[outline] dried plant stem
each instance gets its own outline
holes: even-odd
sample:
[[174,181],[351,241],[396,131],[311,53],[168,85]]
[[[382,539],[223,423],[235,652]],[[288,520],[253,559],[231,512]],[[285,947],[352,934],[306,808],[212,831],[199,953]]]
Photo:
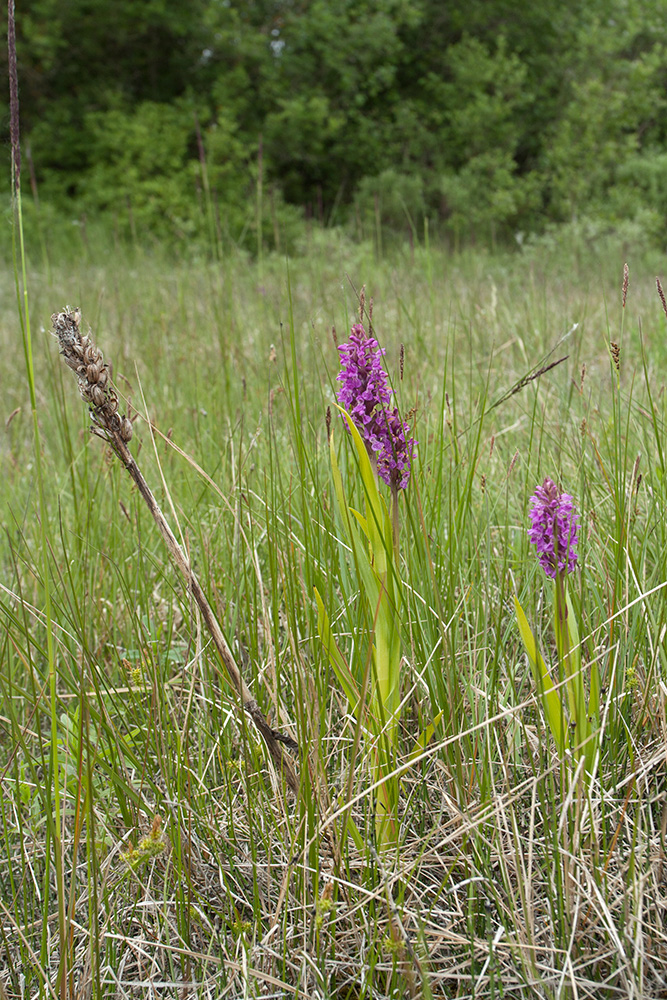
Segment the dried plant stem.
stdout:
[[118,414],[118,397],[111,381],[109,368],[103,359],[102,353],[87,335],[81,336],[81,312],[66,307],[65,311],[52,315],[52,321],[64,360],[77,376],[81,395],[89,405],[94,424],[93,431],[107,442],[120,460],[135,483],[149,510],[175,564],[185,579],[216,647],[228,678],[243,708],[253,720],[278,768],[292,791],[298,792],[298,781],[291,764],[284,754],[283,744],[297,750],[296,742],[271,728],[246,684],[225,639],[220,625],[200,583],[127,446],[132,434],[132,426],[127,416]]

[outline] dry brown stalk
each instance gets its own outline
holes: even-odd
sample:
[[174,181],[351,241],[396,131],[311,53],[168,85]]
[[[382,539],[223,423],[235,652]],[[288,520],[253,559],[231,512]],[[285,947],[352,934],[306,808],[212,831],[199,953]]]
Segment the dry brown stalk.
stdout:
[[206,626],[212,638],[229,681],[246,713],[252,718],[280,772],[293,792],[298,792],[298,781],[291,763],[284,754],[283,744],[298,750],[294,741],[271,728],[245,683],[231,651],[225,640],[221,627],[191,566],[127,446],[132,434],[132,425],[128,417],[118,412],[118,396],[112,382],[110,368],[89,335],[81,335],[81,310],[67,307],[63,311],[52,316],[54,331],[59,341],[61,353],[66,363],[76,374],[81,395],[89,407],[94,426],[91,430],[106,441],[120,460],[135,483],[151,514],[174,562],[183,576],[199,608]]

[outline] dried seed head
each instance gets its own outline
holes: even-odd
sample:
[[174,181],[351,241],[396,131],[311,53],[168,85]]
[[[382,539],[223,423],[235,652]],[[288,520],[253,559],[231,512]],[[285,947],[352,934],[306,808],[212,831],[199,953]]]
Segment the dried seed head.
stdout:
[[365,285],[363,285],[360,291],[359,298],[359,320],[362,324],[364,320],[365,298]]
[[326,416],[326,421],[327,439],[329,442],[331,435],[331,421],[332,423],[331,407],[327,405]]
[[622,308],[625,309],[628,288],[629,278],[629,268],[627,263],[625,263],[623,269],[622,297]]
[[8,429],[15,418],[21,411],[21,407],[16,407],[9,415],[5,422],[5,429]]
[[109,364],[104,361],[103,354],[88,335],[82,335],[80,328],[82,315],[80,309],[67,308],[63,312],[52,315],[53,330],[59,341],[61,353],[66,363],[76,374],[81,396],[89,404],[96,431],[113,444],[113,436],[117,435],[116,445],[120,448],[120,441],[128,442],[132,436],[132,425],[128,417],[118,415],[118,397],[112,382]]
[[105,400],[105,395],[104,390],[97,385],[93,385],[87,390],[87,394],[91,402],[97,407],[103,407]]
[[614,342],[610,342],[610,351],[612,360],[615,367],[617,371],[620,371],[620,348],[618,344]]
[[399,362],[400,379],[402,382],[404,375],[404,364],[405,352],[404,345],[401,343],[400,347]]
[[486,490],[486,478],[485,474],[482,474],[480,478],[480,487],[482,495],[484,495]]
[[585,379],[587,370],[585,362],[582,364],[580,378],[580,392],[584,393],[583,392]]

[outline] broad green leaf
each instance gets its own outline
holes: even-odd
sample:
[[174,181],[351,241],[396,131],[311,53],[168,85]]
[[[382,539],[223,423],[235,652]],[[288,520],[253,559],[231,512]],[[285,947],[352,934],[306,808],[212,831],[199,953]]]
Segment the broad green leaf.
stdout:
[[570,640],[570,655],[572,659],[572,666],[574,670],[579,671],[581,666],[581,653],[580,640],[576,616],[569,593],[566,593],[566,597],[568,613],[568,628]]
[[570,721],[576,723],[579,716],[577,708],[577,691],[575,674],[575,662],[569,650],[571,646],[568,605],[567,598],[567,591],[565,590],[567,618],[563,619],[563,610],[559,608],[559,580],[557,583],[554,621],[557,655],[561,674],[565,679],[565,685],[562,691],[567,700]]
[[546,715],[559,751],[562,757],[565,750],[565,727],[562,706],[558,693],[554,686],[547,668],[538,650],[533,634],[521,605],[515,594],[514,603],[520,632],[533,672],[538,689],[542,697]]
[[[379,599],[379,584],[369,558],[367,544],[363,544],[355,524],[350,515],[351,508],[347,505],[341,474],[337,463],[334,444],[334,437],[332,432],[330,439],[330,455],[336,495],[341,519],[347,534],[347,540],[352,550],[355,565],[358,570],[365,593],[371,607],[376,607]],[[353,511],[356,517],[360,516]]]
[[599,668],[596,660],[591,664],[590,671],[590,688],[588,713],[590,717],[599,721],[600,713],[600,694],[601,690]]
[[365,517],[359,512],[355,509],[349,506],[350,513],[355,517],[366,537],[370,540],[369,531],[367,521]]
[[400,702],[400,635],[397,622],[387,594],[383,592],[380,598],[380,605],[378,611],[375,631],[376,661],[378,692],[387,715],[393,715],[396,711]]
[[346,661],[338,647],[330,627],[330,623],[321,596],[316,588],[314,588],[315,597],[318,609],[318,628],[321,640],[339,682],[344,691],[352,710],[356,712],[360,697],[358,685]]
[[391,558],[393,543],[391,533],[386,538],[384,532],[388,516],[386,505],[379,491],[376,476],[371,464],[366,447],[357,428],[352,419],[346,411],[339,407],[348,425],[356,451],[367,504],[369,508],[367,515],[368,534],[373,552],[377,570],[380,575],[385,574],[387,567],[387,560]]

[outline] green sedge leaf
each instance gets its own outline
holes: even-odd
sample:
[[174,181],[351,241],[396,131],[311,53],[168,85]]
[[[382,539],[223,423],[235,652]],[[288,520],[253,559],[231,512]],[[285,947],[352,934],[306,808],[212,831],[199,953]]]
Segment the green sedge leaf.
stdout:
[[[575,709],[574,718],[577,725],[577,735],[580,742],[587,741],[591,732],[589,717],[592,713],[587,708],[582,664],[580,639],[575,611],[569,594],[566,589],[566,598],[568,614],[568,629],[570,644],[570,669],[572,680],[568,682],[568,688],[571,688],[571,696],[574,701]],[[587,756],[590,751],[591,741],[587,745]]]
[[434,733],[442,718],[444,712],[440,711],[433,720],[419,735],[415,741],[414,746],[407,760],[411,761],[418,757],[428,745],[433,737]]
[[346,829],[351,836],[357,850],[362,854],[366,849],[366,843],[352,817],[348,814]]
[[352,525],[349,516],[349,510],[345,496],[341,475],[337,461],[334,442],[334,435],[332,431],[330,438],[329,444],[330,450],[330,458],[335,490],[342,521],[347,531],[349,541],[353,546],[353,538]]

